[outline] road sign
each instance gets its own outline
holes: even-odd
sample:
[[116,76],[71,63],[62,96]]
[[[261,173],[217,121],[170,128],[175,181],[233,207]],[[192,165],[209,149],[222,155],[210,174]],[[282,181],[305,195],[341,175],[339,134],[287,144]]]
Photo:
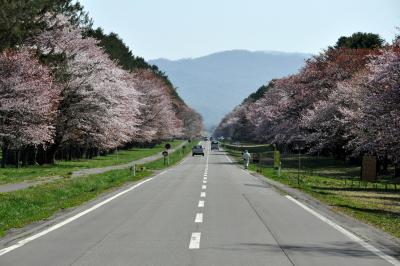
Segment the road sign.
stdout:
[[165,149],[169,150],[170,148],[171,150],[171,144],[167,143],[166,145],[165,143]]
[[376,181],[377,179],[377,161],[376,156],[366,155],[363,156],[362,165],[362,172],[361,179],[364,181]]
[[169,165],[169,154],[167,150],[163,151],[162,153],[164,160],[163,159],[164,165]]

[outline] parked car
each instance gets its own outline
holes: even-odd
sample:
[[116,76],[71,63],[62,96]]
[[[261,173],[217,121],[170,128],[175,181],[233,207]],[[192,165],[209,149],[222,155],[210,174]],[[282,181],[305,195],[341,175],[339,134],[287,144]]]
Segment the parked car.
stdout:
[[193,147],[192,150],[192,156],[196,155],[200,155],[204,156],[204,147],[201,145],[197,145]]
[[208,138],[207,137],[203,137],[203,141],[208,141]]
[[219,142],[217,141],[212,141],[211,144],[211,150],[219,150]]

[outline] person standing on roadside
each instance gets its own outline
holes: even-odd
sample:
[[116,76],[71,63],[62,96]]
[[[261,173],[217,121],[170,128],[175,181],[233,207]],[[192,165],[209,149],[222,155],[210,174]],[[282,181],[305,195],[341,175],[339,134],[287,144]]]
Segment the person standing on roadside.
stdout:
[[243,154],[243,158],[244,166],[245,169],[248,169],[249,163],[251,156],[250,154],[246,149]]

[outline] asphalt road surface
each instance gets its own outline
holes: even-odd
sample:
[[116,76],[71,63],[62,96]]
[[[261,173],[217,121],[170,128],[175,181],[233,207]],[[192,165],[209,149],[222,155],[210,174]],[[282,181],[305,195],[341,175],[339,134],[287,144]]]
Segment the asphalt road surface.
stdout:
[[147,181],[120,193],[82,213],[40,234],[20,242],[0,252],[0,266],[47,265],[213,265],[219,266],[231,265],[322,265],[359,266],[397,265],[395,261],[391,263],[378,255],[379,251],[371,252],[371,246],[364,246],[350,235],[309,211],[292,199],[280,193],[232,164],[224,152],[207,150],[207,156],[189,157],[179,165]]

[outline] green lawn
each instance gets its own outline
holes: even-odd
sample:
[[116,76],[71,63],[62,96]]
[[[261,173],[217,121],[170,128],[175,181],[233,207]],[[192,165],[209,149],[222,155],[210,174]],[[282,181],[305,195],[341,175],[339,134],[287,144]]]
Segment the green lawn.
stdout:
[[[22,227],[30,223],[48,218],[61,210],[77,206],[92,199],[105,192],[115,188],[119,187],[128,182],[137,181],[151,175],[156,170],[160,170],[176,164],[191,152],[191,147],[198,142],[192,142],[185,145],[185,154],[181,148],[170,154],[170,165],[164,165],[162,159],[145,164],[145,169],[138,171],[136,176],[132,176],[132,172],[128,169],[110,171],[105,173],[80,177],[72,179],[61,179],[51,183],[40,185],[23,190],[6,193],[0,193],[0,237],[5,235],[8,229]],[[178,142],[174,143],[175,147]]]
[[[273,163],[272,156],[268,158],[264,158],[261,164],[250,164],[250,170],[257,171],[263,175],[274,180],[300,190],[314,197],[330,206],[337,211],[342,212],[383,230],[396,237],[400,238],[400,185],[391,183],[386,179],[376,183],[367,183],[359,181],[360,167],[352,165],[330,158],[306,156],[301,156],[301,161],[300,175],[298,175],[298,156],[288,156],[282,158],[282,167],[281,176],[278,176],[278,171],[272,168]],[[230,151],[231,155],[238,161],[241,161],[240,153]]]
[[[92,159],[86,159],[70,161],[59,161],[54,165],[32,166],[23,167],[18,169],[12,167],[1,169],[0,167],[0,184],[21,182],[21,181],[34,179],[43,177],[62,176],[69,176],[74,171],[81,169],[102,167],[127,163],[136,160],[159,153],[163,151],[165,143],[163,143],[151,148],[135,148],[127,150],[119,150],[119,151],[109,155],[96,157]],[[172,147],[175,147],[182,143],[182,141],[170,141]]]

